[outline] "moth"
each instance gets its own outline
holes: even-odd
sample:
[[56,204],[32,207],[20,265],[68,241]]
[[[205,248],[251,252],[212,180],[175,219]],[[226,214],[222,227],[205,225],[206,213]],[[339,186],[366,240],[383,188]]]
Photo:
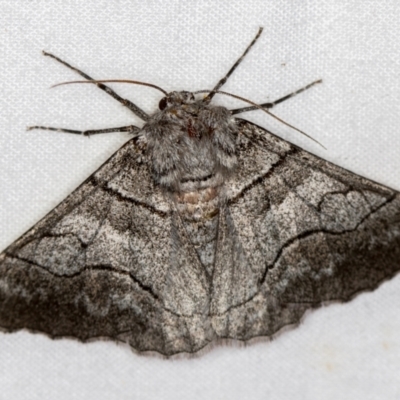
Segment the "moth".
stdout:
[[182,352],[194,353],[215,340],[230,339],[246,341],[259,336],[271,336],[285,326],[298,324],[305,311],[332,301],[348,301],[360,292],[375,289],[381,282],[394,276],[400,270],[400,194],[394,190],[361,177],[321,159],[247,121],[233,116],[257,108],[265,110],[306,89],[314,83],[274,102],[232,110],[212,104],[212,100],[261,34],[261,30],[224,78],[201,99],[196,92],[165,92],[159,103],[159,110],[150,116],[129,100],[122,98],[102,81],[97,81],[53,55],[44,53],[75,71],[122,103],[145,122],[143,127],[128,126],[82,132],[48,127],[31,127],[87,135],[121,131],[130,132],[133,137],[65,200],[0,255],[0,326],[7,332],[25,329],[54,337],[75,337],[82,341],[102,337],[125,342],[138,352],[153,351],[169,356]]

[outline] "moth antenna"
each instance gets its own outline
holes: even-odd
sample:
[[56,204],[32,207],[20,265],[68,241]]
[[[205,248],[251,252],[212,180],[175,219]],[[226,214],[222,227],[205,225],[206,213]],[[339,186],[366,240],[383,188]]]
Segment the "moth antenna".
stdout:
[[268,110],[252,101],[240,96],[230,93],[222,91],[217,91],[211,90],[213,91],[205,90],[200,90],[192,93],[195,93],[193,94],[208,93],[213,92],[217,94],[221,94],[232,97],[250,104],[256,108],[261,110],[263,111],[275,119],[287,126],[297,131],[303,135],[307,137],[319,145],[326,150],[327,150],[325,146],[324,146],[318,141],[303,131],[288,123],[269,111]]
[[51,86],[51,88],[52,88],[63,85],[82,83],[85,84],[90,84],[109,83],[127,83],[141,85],[150,87],[155,89],[161,92],[165,95],[168,95],[168,92],[158,86],[153,84],[140,81],[128,80],[110,79],[106,79],[108,80],[101,80],[79,81],[71,81],[59,83]]
[[248,46],[244,52],[234,64],[228,72],[216,85],[203,100],[203,102],[209,103],[212,99],[213,97],[218,91],[226,82],[228,79],[239,65],[250,50],[254,45],[259,38],[263,30],[263,27],[260,27],[256,35],[252,41]]

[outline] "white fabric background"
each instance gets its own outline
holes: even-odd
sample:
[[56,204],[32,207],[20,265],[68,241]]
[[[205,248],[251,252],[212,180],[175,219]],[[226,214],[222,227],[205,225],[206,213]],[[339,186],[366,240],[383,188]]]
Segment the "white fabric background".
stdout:
[[[277,1],[270,0],[128,1],[91,0],[62,2],[0,0],[0,228],[0,249],[5,248],[54,207],[125,142],[127,135],[116,134],[87,138],[42,131],[25,132],[25,127],[34,123],[84,129],[126,125],[138,122],[129,111],[94,87],[76,85],[49,90],[51,84],[78,78],[70,71],[40,54],[43,49],[54,53],[97,78],[128,78],[151,82],[170,90],[211,88],[239,56],[261,26],[265,28],[262,38],[224,88],[255,101],[274,99],[321,77],[323,84],[279,106],[274,112],[322,142],[329,150],[324,150],[294,131],[257,112],[243,116],[321,156],[355,172],[400,190],[400,3],[396,1],[337,0]],[[265,340],[248,346],[220,346],[191,359],[184,357],[171,360],[133,354],[128,347],[110,342],[81,343],[66,339],[53,341],[42,335],[23,332],[0,335],[0,399],[144,399],[378,399],[400,399],[400,279],[399,275],[372,293],[362,294],[348,304],[332,305],[308,314],[298,328],[283,333],[272,341]],[[117,90],[151,112],[157,105],[160,94],[148,88],[118,85]],[[229,104],[222,96],[218,101]]]

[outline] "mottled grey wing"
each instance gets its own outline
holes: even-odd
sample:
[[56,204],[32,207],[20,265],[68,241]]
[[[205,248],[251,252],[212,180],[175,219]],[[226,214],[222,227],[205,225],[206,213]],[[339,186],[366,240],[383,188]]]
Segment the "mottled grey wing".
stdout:
[[211,331],[208,327],[209,294],[205,276],[194,250],[188,243],[179,217],[161,190],[153,185],[148,160],[144,157],[136,139],[132,139],[60,205],[0,255],[0,326],[9,332],[23,328],[46,333],[52,337],[68,336],[86,340],[96,337],[107,337],[128,342],[134,348],[141,351],[154,350],[164,354],[171,354],[182,351],[193,352],[204,346],[210,339]]
[[165,354],[196,351],[217,337],[247,340],[255,336],[271,335],[285,325],[298,322],[306,310],[332,300],[348,300],[359,291],[372,289],[400,269],[400,201],[397,192],[362,178],[311,155],[248,122],[241,121],[237,145],[239,166],[221,190],[222,205],[218,218],[214,261],[213,265],[203,265],[197,249],[191,242],[188,225],[175,210],[174,204],[153,182],[149,164],[135,138],[131,140],[70,196],[32,229],[0,255],[0,326],[9,331],[25,328],[46,333],[52,337],[70,336],[85,340],[97,337],[107,337],[128,342],[134,348],[141,351],[152,350]]
[[312,155],[293,145],[246,121],[240,121],[239,148],[239,169],[227,188],[227,205],[220,213],[218,248],[213,277],[213,290],[211,304],[212,325],[218,336],[246,340],[256,336],[272,335],[285,325],[298,323],[305,311],[330,301],[347,301],[361,291],[375,289],[382,281],[391,277],[400,270],[400,194],[393,190],[363,178]]

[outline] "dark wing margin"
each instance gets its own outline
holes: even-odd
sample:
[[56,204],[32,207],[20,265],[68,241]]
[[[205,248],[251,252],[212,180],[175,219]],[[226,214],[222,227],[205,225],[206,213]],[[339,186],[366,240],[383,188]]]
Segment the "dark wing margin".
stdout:
[[[227,293],[214,293],[212,313],[212,326],[220,337],[248,340],[257,336],[271,336],[287,325],[298,324],[306,310],[334,301],[348,301],[360,292],[374,290],[382,282],[394,276],[400,269],[400,196],[398,192],[361,177],[310,154],[303,150],[246,121],[241,120],[239,141],[243,154],[238,156],[243,159],[240,182],[235,182],[224,212],[221,238],[229,237],[232,242],[224,253],[218,254],[221,266],[224,258],[231,259],[234,267],[229,275],[221,268],[216,268],[215,282],[225,282],[222,286]],[[243,280],[242,271],[248,275],[249,279]],[[220,248],[227,240],[221,239]],[[249,157],[252,164],[245,164]]]

